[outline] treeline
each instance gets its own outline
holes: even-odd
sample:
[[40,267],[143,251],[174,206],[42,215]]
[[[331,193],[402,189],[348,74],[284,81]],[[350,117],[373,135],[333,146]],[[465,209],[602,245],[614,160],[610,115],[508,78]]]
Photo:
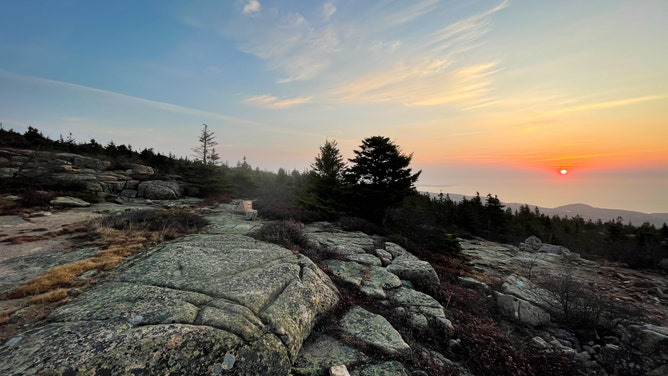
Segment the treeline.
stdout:
[[504,207],[499,198],[490,194],[454,201],[447,195],[430,196],[416,192],[414,184],[420,173],[410,170],[411,155],[402,153],[400,147],[385,137],[377,136],[364,139],[351,160],[344,161],[335,141],[326,140],[308,171],[279,169],[276,173],[250,166],[245,157],[234,166],[213,164],[157,153],[152,149],[134,150],[130,145],[100,144],[93,139],[86,142],[76,142],[71,134],[53,141],[32,126],[23,134],[10,130],[0,129],[0,146],[75,153],[108,160],[118,166],[127,163],[140,163],[153,167],[159,175],[179,179],[199,189],[202,197],[220,196],[258,198],[257,205],[265,217],[271,219],[291,219],[303,222],[324,220],[335,221],[349,229],[388,234],[414,250],[456,252],[457,246],[450,234],[463,237],[480,237],[495,241],[516,244],[534,234],[545,242],[564,246],[587,257],[626,263],[631,267],[657,268],[661,262],[668,263],[668,228],[666,224],[658,228],[648,223],[637,225],[623,222],[623,218],[602,219],[597,221],[585,220],[579,216],[569,217],[549,216],[526,205],[515,211]]
[[70,132],[65,138],[61,135],[58,140],[52,140],[36,128],[29,126],[27,130],[23,133],[0,128],[0,147],[27,149],[43,151],[72,153],[105,160],[111,162],[111,169],[118,169],[133,163],[151,166],[157,174],[156,179],[178,179],[198,189],[201,197],[207,197],[219,195],[251,197],[259,193],[258,188],[268,184],[272,185],[277,179],[277,173],[262,171],[257,168],[253,169],[244,157],[233,166],[204,163],[196,158],[177,157],[171,153],[166,155],[156,151],[152,148],[145,148],[141,150],[136,150],[130,145],[116,144],[112,141],[104,145],[93,139],[79,143]]
[[546,243],[561,245],[590,259],[601,259],[628,264],[631,268],[659,268],[668,269],[668,265],[659,265],[668,262],[668,226],[665,222],[660,228],[646,222],[637,226],[630,223],[625,223],[621,217],[595,221],[586,220],[579,216],[568,217],[550,216],[540,212],[537,207],[531,209],[527,204],[514,211],[505,207],[496,196],[488,195],[484,198],[479,195],[456,202],[442,194],[435,197],[424,195],[415,196],[407,199],[403,207],[397,210],[407,218],[427,218],[432,226],[442,226],[449,232],[462,236],[479,237],[504,243],[517,244],[532,235],[537,236]]

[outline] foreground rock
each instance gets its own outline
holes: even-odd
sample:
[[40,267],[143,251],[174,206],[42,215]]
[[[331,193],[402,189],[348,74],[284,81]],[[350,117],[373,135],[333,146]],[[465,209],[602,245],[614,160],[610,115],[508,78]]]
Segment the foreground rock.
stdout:
[[[668,301],[662,292],[667,283],[666,276],[654,271],[628,269],[613,265],[603,265],[582,258],[562,247],[542,243],[537,237],[530,237],[517,248],[511,245],[502,245],[481,240],[461,240],[463,253],[469,256],[474,269],[488,280],[492,279],[501,284],[500,290],[493,293],[500,312],[529,335],[525,344],[545,353],[561,352],[582,363],[585,375],[668,375]],[[572,329],[563,320],[593,318],[599,322],[577,330]],[[471,279],[460,282],[477,289],[488,290],[492,287]],[[564,303],[569,303],[567,307],[578,315],[566,315]]]
[[337,303],[338,295],[330,280],[308,258],[294,254],[286,249],[241,235],[214,234],[189,236],[164,246],[118,274],[114,280],[101,285],[53,312],[48,325],[20,334],[0,347],[0,374],[164,374],[199,374],[286,375],[317,320]]
[[[322,263],[327,271],[340,283],[357,291],[351,293],[364,296],[365,306],[354,305],[339,317],[332,333],[315,332],[308,340],[296,361],[292,374],[303,376],[319,376],[331,371],[331,367],[343,365],[354,375],[407,375],[416,352],[402,336],[401,331],[427,336],[436,333],[446,337],[452,334],[454,329],[441,304],[431,296],[414,288],[436,287],[440,283],[437,274],[430,264],[417,258],[399,245],[358,232],[346,232],[328,223],[317,223],[306,227],[305,232],[310,240],[326,252]],[[447,358],[435,352],[427,357]]]

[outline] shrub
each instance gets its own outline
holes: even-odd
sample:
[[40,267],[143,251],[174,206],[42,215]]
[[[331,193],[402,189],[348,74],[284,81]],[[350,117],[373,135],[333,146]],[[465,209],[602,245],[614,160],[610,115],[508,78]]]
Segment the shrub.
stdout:
[[556,276],[548,276],[539,281],[539,285],[551,292],[558,305],[550,312],[556,320],[573,329],[588,329],[602,328],[610,330],[621,320],[628,319],[640,316],[640,312],[634,307],[624,307],[618,306],[608,298],[575,280],[569,273]]
[[28,188],[21,191],[22,202],[25,207],[34,207],[32,206],[41,207],[47,207],[50,205],[50,201],[58,195],[54,192],[47,191]]
[[264,225],[258,230],[251,234],[256,239],[269,242],[280,245],[291,250],[296,251],[307,248],[311,245],[304,234],[300,223],[288,220],[289,221],[276,221],[270,222]]
[[377,234],[381,235],[385,232],[382,228],[370,221],[366,219],[357,217],[341,217],[338,222],[342,229],[346,231],[360,231],[366,234],[370,235]]
[[119,230],[156,231],[160,231],[164,239],[173,239],[182,235],[197,232],[206,226],[210,222],[197,213],[181,209],[153,210],[134,210],[110,215],[105,217],[100,220],[100,226],[109,227]]
[[291,203],[280,199],[265,198],[254,201],[254,206],[263,218],[271,220],[288,220],[297,221],[305,223],[309,223],[331,219],[324,213],[318,212],[304,207],[298,203]]
[[20,204],[16,200],[5,197],[0,197],[0,215],[7,215],[16,214],[20,213],[22,208]]

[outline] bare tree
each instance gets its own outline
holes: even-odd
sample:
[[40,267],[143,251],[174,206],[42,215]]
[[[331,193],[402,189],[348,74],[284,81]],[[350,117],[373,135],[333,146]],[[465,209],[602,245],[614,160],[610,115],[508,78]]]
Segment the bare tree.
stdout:
[[199,146],[192,149],[195,153],[194,156],[200,161],[204,164],[216,164],[220,157],[216,152],[214,147],[219,143],[215,141],[214,132],[209,130],[207,124],[203,124],[203,127],[199,139]]

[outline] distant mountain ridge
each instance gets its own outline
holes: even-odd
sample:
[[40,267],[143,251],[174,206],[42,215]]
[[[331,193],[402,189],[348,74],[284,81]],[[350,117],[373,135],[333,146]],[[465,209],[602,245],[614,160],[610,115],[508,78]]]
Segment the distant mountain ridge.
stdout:
[[[536,206],[540,212],[547,215],[552,216],[556,215],[560,217],[574,217],[578,215],[586,220],[590,219],[593,221],[600,219],[604,222],[611,220],[615,220],[620,216],[624,225],[630,222],[635,226],[639,226],[646,222],[652,224],[657,228],[668,222],[668,213],[649,213],[619,209],[598,208],[586,204],[578,203],[565,205],[553,208],[548,208],[530,204],[518,203],[510,203],[502,202],[505,206],[510,208],[514,211],[519,209],[522,205],[527,205],[533,210]],[[465,195],[448,193],[449,197],[454,201],[461,201],[465,196],[468,200],[474,196],[471,195]],[[429,192],[431,196],[437,197],[437,194]]]

